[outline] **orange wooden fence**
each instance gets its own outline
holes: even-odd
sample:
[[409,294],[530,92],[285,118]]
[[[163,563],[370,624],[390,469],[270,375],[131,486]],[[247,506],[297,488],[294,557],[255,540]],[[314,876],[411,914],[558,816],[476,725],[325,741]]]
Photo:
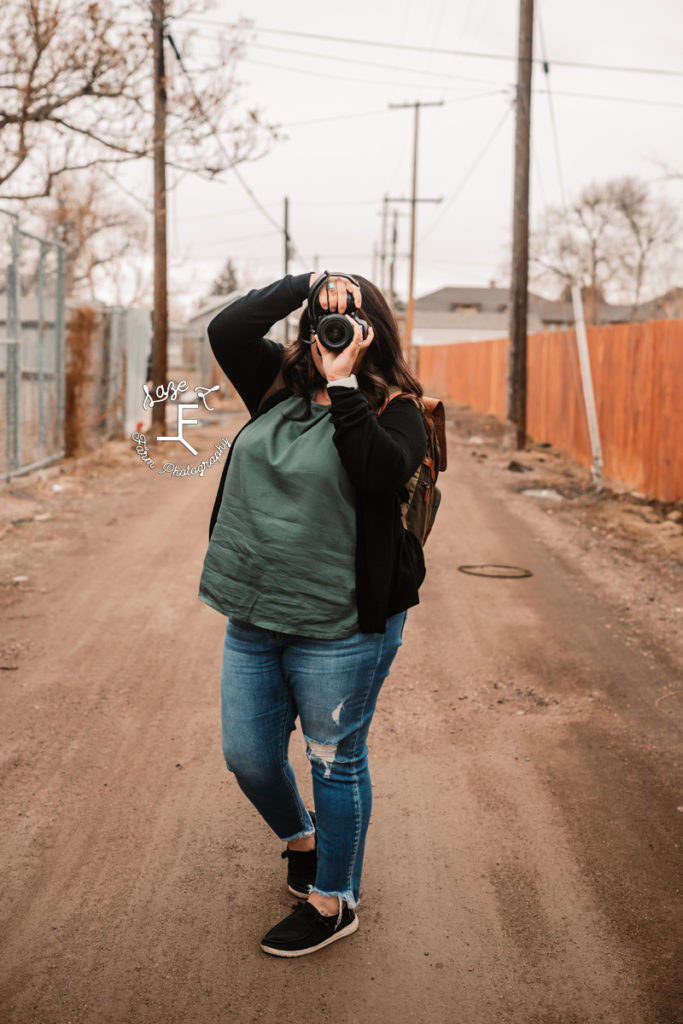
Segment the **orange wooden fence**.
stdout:
[[[606,480],[663,501],[683,500],[683,320],[662,320],[588,328],[588,341]],[[527,431],[535,441],[552,443],[583,464],[591,465],[590,449],[574,331],[559,331],[528,336]],[[508,339],[419,347],[418,371],[426,392],[505,419]]]

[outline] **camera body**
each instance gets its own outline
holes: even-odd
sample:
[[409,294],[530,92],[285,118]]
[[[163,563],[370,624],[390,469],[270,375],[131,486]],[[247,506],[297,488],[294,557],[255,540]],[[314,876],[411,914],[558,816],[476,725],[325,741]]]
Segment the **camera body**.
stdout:
[[345,277],[358,287],[358,282],[348,274],[325,272],[314,283],[310,291],[308,301],[308,309],[312,335],[316,334],[321,344],[330,351],[339,352],[346,348],[353,339],[354,329],[348,317],[361,327],[363,339],[368,337],[368,324],[356,309],[351,294],[347,292],[347,308],[345,314],[334,312],[330,313],[322,309],[317,300],[320,292],[330,277]]

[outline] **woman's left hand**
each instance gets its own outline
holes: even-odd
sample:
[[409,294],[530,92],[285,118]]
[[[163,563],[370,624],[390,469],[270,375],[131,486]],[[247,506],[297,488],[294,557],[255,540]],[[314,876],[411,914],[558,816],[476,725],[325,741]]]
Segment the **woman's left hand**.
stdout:
[[352,374],[360,364],[364,351],[372,342],[374,335],[372,327],[368,326],[367,336],[364,340],[361,326],[350,317],[346,317],[353,326],[353,337],[348,346],[339,352],[333,352],[329,350],[319,342],[317,335],[314,335],[314,344],[319,355],[323,373],[329,383],[346,378]]

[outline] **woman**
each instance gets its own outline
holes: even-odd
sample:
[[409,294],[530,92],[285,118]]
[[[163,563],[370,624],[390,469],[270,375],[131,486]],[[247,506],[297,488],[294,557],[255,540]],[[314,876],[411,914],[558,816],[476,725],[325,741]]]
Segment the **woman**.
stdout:
[[[218,363],[246,404],[252,418],[234,440],[215,503],[199,592],[200,599],[229,617],[224,642],[221,682],[224,757],[242,790],[287,848],[289,891],[306,900],[266,935],[260,946],[267,953],[288,957],[305,955],[355,931],[363,856],[372,800],[366,741],[378,694],[401,640],[407,608],[416,604],[425,569],[420,542],[401,523],[399,492],[420,464],[427,446],[420,406],[421,387],[402,357],[396,322],[380,291],[366,279],[326,274],[322,283],[316,273],[286,277],[264,289],[252,291],[223,310],[208,326],[209,339]],[[300,307],[317,281],[315,313],[342,313],[354,329],[351,341],[342,351],[329,351],[312,331],[308,307],[302,314],[297,341],[287,349],[264,336],[270,327]],[[288,757],[289,737],[299,716],[312,769],[315,815],[304,807]],[[389,395],[408,392],[385,405]]]

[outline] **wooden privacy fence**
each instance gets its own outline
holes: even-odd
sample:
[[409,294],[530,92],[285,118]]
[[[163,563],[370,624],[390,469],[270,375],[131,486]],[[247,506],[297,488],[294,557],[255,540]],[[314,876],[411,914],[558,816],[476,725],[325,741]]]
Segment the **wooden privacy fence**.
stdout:
[[[683,320],[663,320],[588,328],[588,341],[604,464],[604,476],[612,482],[666,502],[683,500]],[[592,462],[574,330],[528,335],[527,432],[535,441],[552,443],[586,466]],[[505,419],[508,339],[438,345],[418,348],[418,372],[426,392]]]

